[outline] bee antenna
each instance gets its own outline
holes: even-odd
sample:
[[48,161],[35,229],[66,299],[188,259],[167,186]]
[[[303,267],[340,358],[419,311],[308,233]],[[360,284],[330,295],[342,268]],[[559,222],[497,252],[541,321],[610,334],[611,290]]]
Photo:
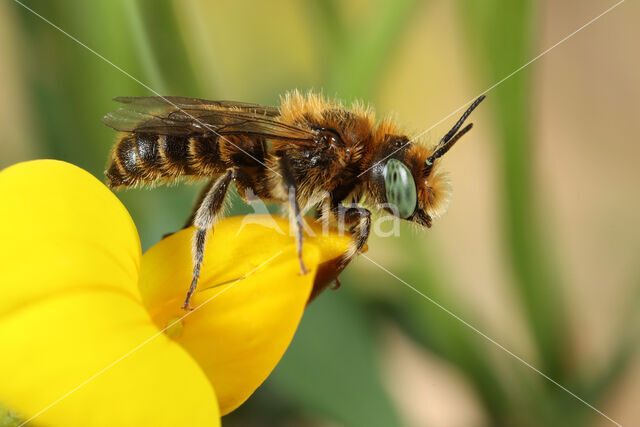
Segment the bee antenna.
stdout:
[[442,156],[466,133],[471,129],[473,125],[472,123],[466,126],[459,132],[458,131],[475,108],[485,99],[486,95],[481,95],[473,102],[456,123],[445,135],[440,141],[436,150],[426,161],[426,166],[431,166],[434,160]]
[[475,100],[460,118],[458,121],[451,129],[441,140],[439,145],[444,145],[453,137],[476,107],[485,99],[486,95],[481,95]]
[[444,144],[439,146],[439,147],[426,161],[427,166],[431,166],[435,160],[439,158],[445,154],[457,141],[473,127],[473,123],[470,123],[466,126],[451,138]]

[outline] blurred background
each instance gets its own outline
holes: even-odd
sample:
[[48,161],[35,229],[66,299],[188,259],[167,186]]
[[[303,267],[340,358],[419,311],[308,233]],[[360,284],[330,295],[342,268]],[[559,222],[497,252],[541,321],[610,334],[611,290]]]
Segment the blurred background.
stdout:
[[[513,357],[518,356],[622,425],[640,425],[640,262],[640,171],[637,165],[640,147],[635,126],[640,107],[640,56],[633,54],[640,36],[640,3],[627,1],[496,87],[473,116],[476,127],[444,160],[455,188],[449,212],[427,232],[403,228],[400,238],[371,238],[367,255],[429,298],[425,298],[363,257],[356,259],[342,276],[342,289],[322,294],[308,309],[292,345],[272,375],[245,405],[222,420],[225,426],[606,426],[615,424]],[[379,116],[394,114],[411,135],[429,128],[615,4],[615,0],[395,0],[287,0],[268,2],[135,0],[69,1],[23,0],[26,5],[161,94],[236,100],[275,105],[287,89],[314,89],[349,102],[359,98],[374,105]],[[16,3],[4,0],[0,5],[0,169],[19,161],[45,157],[65,160],[86,169],[101,179],[115,133],[101,124],[102,116],[116,107],[113,96],[152,95],[144,87]],[[199,187],[183,184],[177,187],[127,191],[117,194],[134,217],[145,249],[182,225]],[[429,131],[422,139],[433,144],[457,119],[458,112]],[[236,202],[233,213],[252,211]]]

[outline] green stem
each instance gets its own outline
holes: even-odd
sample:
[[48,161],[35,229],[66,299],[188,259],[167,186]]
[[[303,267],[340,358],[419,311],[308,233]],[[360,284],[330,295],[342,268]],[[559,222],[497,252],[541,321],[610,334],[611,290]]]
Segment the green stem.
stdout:
[[[561,284],[549,255],[549,250],[539,215],[539,205],[533,177],[534,163],[531,133],[531,89],[529,69],[524,69],[511,77],[488,94],[489,106],[493,105],[497,120],[497,140],[500,157],[500,180],[503,184],[503,215],[506,250],[510,259],[518,292],[541,359],[540,369],[555,379],[560,380],[564,377],[563,356],[566,333],[562,309]],[[466,12],[468,33],[479,59],[487,72],[488,81],[484,86],[491,86],[523,65],[533,57],[532,46],[534,7],[530,0],[507,1],[495,0],[489,1],[463,0],[461,9]]]

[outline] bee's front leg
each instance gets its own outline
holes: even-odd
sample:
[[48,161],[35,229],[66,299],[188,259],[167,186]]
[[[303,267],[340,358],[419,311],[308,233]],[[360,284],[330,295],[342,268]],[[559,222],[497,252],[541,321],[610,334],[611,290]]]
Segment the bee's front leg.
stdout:
[[228,169],[224,174],[219,177],[208,186],[208,190],[200,202],[194,216],[193,223],[197,228],[194,236],[193,245],[193,263],[194,265],[191,284],[187,293],[184,304],[182,308],[188,311],[191,297],[195,290],[197,285],[203,260],[207,234],[218,219],[224,205],[224,201],[230,182],[234,179],[235,173],[235,169]]
[[297,188],[293,174],[288,160],[285,154],[279,157],[279,167],[286,192],[287,190],[290,215],[290,221],[293,227],[295,233],[300,271],[303,275],[309,273],[304,263],[302,255],[303,235],[303,229],[304,225],[300,209],[297,198]]
[[332,209],[333,214],[337,217],[340,227],[344,226],[348,227],[352,237],[352,241],[348,251],[342,259],[345,263],[351,260],[356,254],[362,250],[368,239],[371,227],[371,212],[367,209],[355,203],[348,206],[344,206],[340,203],[335,203]]

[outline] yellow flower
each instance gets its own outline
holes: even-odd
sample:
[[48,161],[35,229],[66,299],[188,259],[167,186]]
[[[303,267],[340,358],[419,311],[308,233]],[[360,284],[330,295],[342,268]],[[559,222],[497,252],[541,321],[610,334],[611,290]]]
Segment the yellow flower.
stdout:
[[300,275],[293,238],[277,229],[288,231],[287,221],[269,216],[255,216],[246,224],[240,217],[221,220],[208,244],[198,291],[193,300],[196,310],[186,313],[179,308],[191,275],[190,242],[192,230],[185,230],[168,237],[141,256],[137,230],[125,208],[109,190],[87,172],[64,162],[41,160],[16,165],[0,172],[0,403],[25,420],[36,416],[37,425],[142,425],[219,425],[219,418],[243,403],[271,372],[289,345],[311,293],[326,285],[337,273],[335,261],[347,250],[348,236],[325,235],[315,226],[316,237],[306,236],[303,257],[312,274]]

